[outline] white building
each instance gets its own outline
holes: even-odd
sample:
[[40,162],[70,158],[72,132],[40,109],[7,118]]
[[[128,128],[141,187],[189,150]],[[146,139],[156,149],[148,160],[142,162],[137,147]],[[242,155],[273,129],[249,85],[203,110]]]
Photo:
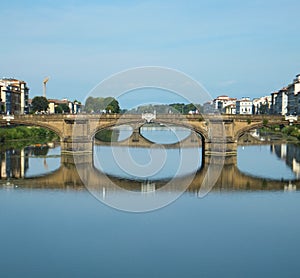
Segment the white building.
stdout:
[[225,95],[222,95],[213,100],[213,105],[215,109],[220,111],[222,113],[231,114],[235,114],[235,112],[236,98],[231,98]]
[[291,84],[290,83],[287,87],[288,100],[287,111],[290,114],[300,114],[300,106],[299,102],[300,98],[299,96],[300,90],[300,74],[298,74]]
[[235,104],[231,104],[226,106],[226,107],[223,108],[224,113],[227,114],[236,114],[236,102]]
[[277,92],[272,93],[272,106],[271,108],[272,114],[276,114],[285,115],[288,111],[288,95],[287,88],[283,87],[285,88],[283,88]]
[[0,113],[19,114],[29,113],[28,101],[29,89],[24,81],[11,78],[4,78],[0,80]]
[[253,103],[250,99],[249,97],[244,97],[241,99],[236,101],[236,114],[252,114],[252,109]]

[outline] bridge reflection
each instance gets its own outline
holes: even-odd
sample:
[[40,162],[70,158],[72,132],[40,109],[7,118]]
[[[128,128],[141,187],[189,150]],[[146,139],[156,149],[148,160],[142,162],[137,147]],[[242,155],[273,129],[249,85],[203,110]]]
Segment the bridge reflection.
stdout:
[[[64,155],[61,159],[61,165],[58,169],[46,175],[37,177],[25,178],[21,175],[15,175],[8,178],[3,175],[0,183],[3,187],[16,188],[30,188],[35,189],[39,188],[50,189],[61,189],[82,190],[86,187],[82,180],[82,176],[88,184],[89,189],[105,195],[121,190],[127,190],[141,192],[153,192],[164,188],[167,183],[169,184],[168,190],[175,191],[182,191],[182,184],[189,184],[187,191],[197,194],[202,190],[212,185],[207,184],[207,176],[212,176],[218,173],[220,166],[217,159],[213,160],[210,164],[204,162],[201,169],[196,172],[194,176],[190,175],[170,180],[145,181],[122,179],[112,176],[108,176],[94,167],[92,156],[80,156],[81,163],[75,166],[73,156]],[[278,181],[250,176],[241,172],[237,166],[236,156],[226,158],[225,163],[222,167],[220,174],[211,190],[217,191],[230,190],[283,190],[289,186],[294,189],[300,187],[300,180],[288,181]]]

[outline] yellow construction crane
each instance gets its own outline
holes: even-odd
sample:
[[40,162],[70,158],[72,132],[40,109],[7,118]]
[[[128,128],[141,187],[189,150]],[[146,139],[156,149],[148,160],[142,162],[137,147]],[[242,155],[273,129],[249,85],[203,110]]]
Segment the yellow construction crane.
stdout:
[[43,95],[46,99],[46,84],[49,80],[49,77],[46,77],[43,81]]

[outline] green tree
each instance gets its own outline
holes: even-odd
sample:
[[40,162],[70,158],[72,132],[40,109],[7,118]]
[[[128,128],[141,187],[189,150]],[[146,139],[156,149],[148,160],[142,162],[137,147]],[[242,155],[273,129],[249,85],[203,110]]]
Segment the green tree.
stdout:
[[101,97],[93,98],[95,97],[88,97],[85,103],[85,111],[89,113],[92,112],[99,113],[104,110],[109,111],[110,109],[111,113],[120,113],[120,109],[118,101],[114,98],[113,97],[109,97],[105,98]]
[[66,103],[64,103],[57,105],[55,108],[55,113],[68,113],[70,112],[70,108],[69,107]]
[[184,103],[173,103],[175,104],[170,104],[170,106],[174,108],[175,111],[172,112],[179,113],[184,113],[184,105],[185,107]]
[[120,111],[120,109],[119,104],[117,100],[111,97],[109,97],[104,99],[104,103],[106,107],[106,110],[111,111],[113,113],[119,113]]
[[48,107],[48,102],[47,98],[46,98],[42,96],[37,96],[32,99],[32,108],[33,112],[39,111],[37,112],[46,111],[47,111]]
[[188,114],[190,111],[194,111],[197,110],[197,109],[194,104],[190,103],[191,104],[186,104],[184,107],[183,112],[184,110],[184,114]]
[[268,114],[269,112],[269,107],[268,103],[264,104],[260,104],[262,105],[259,107],[259,114]]
[[92,97],[88,97],[85,103],[85,111],[89,113],[92,112],[94,112],[94,98]]

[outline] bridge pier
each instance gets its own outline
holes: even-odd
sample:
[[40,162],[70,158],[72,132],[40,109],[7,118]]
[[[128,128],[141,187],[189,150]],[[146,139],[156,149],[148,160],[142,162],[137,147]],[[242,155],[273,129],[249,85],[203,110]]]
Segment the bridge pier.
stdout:
[[205,167],[211,164],[216,165],[237,165],[237,156],[232,155],[230,156],[204,156],[203,159],[203,163],[204,167]]
[[204,155],[207,156],[236,156],[237,154],[237,142],[233,140],[216,140],[212,141],[204,142]]
[[88,119],[84,118],[79,118],[69,117],[64,119],[62,127],[63,130],[61,140],[61,153],[63,154],[67,153],[72,154],[78,154],[93,153],[93,141],[91,137],[90,130],[90,125]]
[[140,140],[140,127],[135,127],[132,134],[131,139],[132,137],[132,142],[139,142]]
[[61,164],[64,165],[80,165],[84,164],[89,165],[93,165],[93,154],[91,153],[83,153],[85,154],[79,153],[79,155],[76,155],[76,153],[62,153],[61,156]]
[[93,141],[91,138],[85,137],[67,137],[61,139],[61,153],[66,154],[70,153],[73,154],[83,154],[88,153],[92,154],[93,150]]

